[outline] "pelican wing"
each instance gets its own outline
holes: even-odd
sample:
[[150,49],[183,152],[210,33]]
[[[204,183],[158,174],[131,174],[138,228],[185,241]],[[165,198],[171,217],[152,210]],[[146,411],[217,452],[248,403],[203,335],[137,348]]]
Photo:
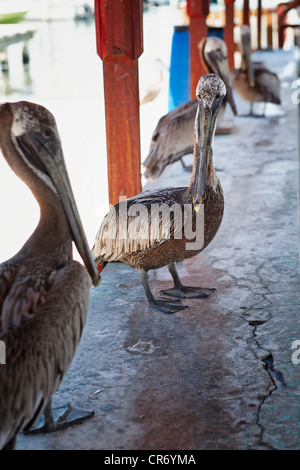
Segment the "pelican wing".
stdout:
[[192,100],[176,108],[167,114],[161,117],[153,133],[148,155],[143,163],[146,170],[144,175],[148,178],[156,178],[160,175],[167,165],[178,160],[183,156],[193,152],[193,136],[194,126],[197,108],[197,100]]
[[89,296],[90,280],[85,269],[76,261],[64,268],[58,271],[55,280],[55,288],[47,295],[47,301],[37,309],[33,321],[28,319],[19,326],[10,328],[9,332],[1,337],[6,346],[6,364],[0,366],[0,449],[19,432],[30,426],[43,410],[48,401],[56,391],[74,356],[85,322]]
[[5,300],[8,294],[16,272],[16,267],[14,263],[8,261],[6,262],[1,264],[0,267],[0,337],[1,335],[1,321],[2,307]]
[[[19,327],[23,321],[34,318],[39,307],[47,301],[47,296],[53,285],[57,272],[48,268],[47,265],[32,263],[32,270],[30,270],[30,260],[19,266],[16,266],[12,263],[7,265],[2,272],[2,278],[0,282],[1,300],[0,323],[0,336],[7,333],[12,326]],[[35,274],[38,270],[38,275]]]
[[97,261],[121,261],[127,256],[134,253],[151,248],[155,245],[165,243],[168,238],[174,236],[174,226],[173,222],[175,216],[182,217],[181,205],[177,203],[184,195],[186,188],[170,188],[162,190],[150,191],[146,191],[134,197],[115,205],[104,218],[97,233],[94,246],[92,252]]
[[257,63],[254,64],[255,70],[255,82],[258,87],[265,93],[267,97],[266,101],[277,104],[281,104],[280,95],[280,81],[277,75],[267,69],[261,64]]

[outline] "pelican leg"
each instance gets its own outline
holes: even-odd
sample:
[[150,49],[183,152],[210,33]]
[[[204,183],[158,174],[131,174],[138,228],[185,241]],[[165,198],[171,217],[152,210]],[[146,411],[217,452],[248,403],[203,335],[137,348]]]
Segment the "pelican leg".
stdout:
[[155,298],[152,293],[149,284],[149,278],[148,274],[145,270],[141,270],[140,273],[141,281],[145,290],[146,295],[148,300],[148,303],[156,309],[164,313],[171,314],[176,312],[182,310],[188,309],[188,306],[184,306],[179,299],[173,300],[166,298]]
[[267,102],[264,102],[264,106],[263,110],[262,117],[266,117],[265,113],[266,111]]
[[184,162],[182,156],[180,159],[182,166],[184,170],[184,171],[188,172],[192,172],[193,166],[191,165],[186,165]]
[[253,102],[251,102],[251,106],[250,115],[251,116],[255,118],[264,118],[266,117],[265,114],[267,103],[268,102],[264,102],[263,110],[261,114],[255,114],[253,111]]
[[168,266],[170,274],[171,274],[174,282],[174,287],[170,289],[160,291],[163,294],[168,295],[172,297],[179,298],[206,298],[216,291],[215,287],[211,289],[207,288],[197,287],[184,286],[181,282],[176,268],[175,263],[170,263]]
[[250,101],[250,106],[249,113],[244,114],[240,114],[239,112],[238,117],[256,117],[258,116],[254,114],[253,109],[253,103],[254,102]]
[[24,430],[24,434],[28,434],[47,433],[53,432],[65,429],[76,424],[78,424],[88,419],[94,415],[94,412],[89,412],[82,410],[73,409],[69,404],[67,406],[56,408],[52,408],[52,400],[50,400],[46,406],[42,416],[38,419],[37,423],[28,429]]
[[250,105],[250,110],[249,114],[250,116],[254,116],[253,109],[253,103],[251,100]]
[[263,118],[265,117],[265,113],[266,103],[265,104],[264,109],[262,114],[255,114],[253,110],[254,102],[251,101],[250,104],[250,109],[248,114],[240,114],[237,116],[242,117],[250,117],[259,118]]

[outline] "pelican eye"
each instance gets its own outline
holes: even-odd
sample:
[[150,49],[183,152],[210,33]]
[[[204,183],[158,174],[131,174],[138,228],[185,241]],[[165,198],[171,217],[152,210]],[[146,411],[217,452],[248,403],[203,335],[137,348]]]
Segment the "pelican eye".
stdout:
[[156,142],[159,137],[160,133],[158,132],[156,133],[152,136],[152,141],[155,142]]
[[46,128],[41,131],[42,136],[48,139],[53,135],[52,130],[50,128]]

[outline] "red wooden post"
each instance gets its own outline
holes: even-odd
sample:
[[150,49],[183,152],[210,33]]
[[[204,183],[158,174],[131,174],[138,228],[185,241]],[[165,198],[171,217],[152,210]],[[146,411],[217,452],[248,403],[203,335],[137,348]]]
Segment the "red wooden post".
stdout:
[[142,0],[95,0],[95,13],[97,52],[103,62],[107,151],[109,198],[110,205],[119,202],[119,196],[131,197],[142,191],[141,180],[140,129],[139,104],[138,66],[138,59],[143,51],[143,38],[142,23],[143,7]]
[[209,0],[187,0],[187,12],[190,18],[189,33],[189,44],[190,66],[190,98],[192,99],[196,98],[196,87],[201,76],[206,73],[206,71],[199,57],[198,45],[202,38],[207,36],[207,31],[206,18],[209,12]]
[[250,21],[249,6],[249,0],[244,0],[243,13],[243,24],[246,25],[250,25]]
[[285,16],[287,16],[283,14],[281,5],[280,3],[277,7],[278,28],[278,46],[279,48],[283,48],[284,42],[284,32]]
[[258,0],[257,17],[257,48],[260,49],[261,49],[261,25],[262,7],[262,1],[260,0]]
[[234,0],[225,0],[225,17],[224,40],[226,44],[227,48],[228,58],[228,65],[230,70],[233,70],[234,66],[234,54],[235,50],[234,37]]

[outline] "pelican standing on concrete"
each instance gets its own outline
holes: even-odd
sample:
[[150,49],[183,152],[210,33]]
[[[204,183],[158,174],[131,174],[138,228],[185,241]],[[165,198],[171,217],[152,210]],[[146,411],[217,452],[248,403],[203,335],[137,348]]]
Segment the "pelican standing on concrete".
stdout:
[[[105,217],[98,231],[92,252],[98,264],[99,273],[111,261],[123,261],[139,271],[149,304],[162,312],[171,313],[187,308],[181,304],[180,298],[195,298],[208,297],[216,289],[183,286],[179,278],[175,263],[194,256],[201,252],[212,240],[216,234],[222,221],[224,205],[223,191],[213,165],[212,142],[215,130],[217,115],[226,91],[223,81],[216,74],[207,74],[200,78],[196,92],[198,106],[194,128],[195,137],[193,171],[189,186],[185,187],[147,191],[115,205]],[[174,284],[173,288],[161,292],[166,295],[175,297],[176,301],[166,298],[154,298],[149,285],[148,271],[168,265]],[[194,238],[200,237],[201,243],[189,247],[190,237],[187,233],[186,228],[190,228]],[[172,209],[174,217],[167,217],[171,213],[163,209]],[[159,224],[157,215],[161,210]],[[160,225],[161,230],[156,229]]]
[[[0,364],[0,449],[14,448],[17,433],[30,428],[40,414],[47,411],[52,430],[64,428],[64,422],[54,423],[51,414],[51,400],[69,367],[76,351],[86,319],[91,283],[98,286],[100,278],[86,239],[74,198],[65,165],[61,144],[54,117],[44,107],[27,102],[0,104],[0,147],[5,158],[13,170],[29,187],[39,203],[41,212],[40,220],[35,231],[16,255],[0,265],[0,338],[6,346],[6,364]],[[86,267],[72,259],[72,241],[74,241]]]
[[[193,137],[195,117],[198,105],[197,98],[181,105],[162,117],[159,121],[152,135],[149,151],[148,155],[143,163],[145,168],[144,177],[151,179],[155,179],[160,175],[167,165],[181,159],[184,169],[191,170],[183,164],[182,157],[187,154],[193,152]],[[224,82],[226,87],[226,96],[222,104],[218,117],[218,122],[221,121],[224,111],[226,101],[230,104],[233,114],[236,115],[237,111],[232,92],[231,81],[227,58],[227,48],[225,42],[220,38],[211,36],[203,39],[199,44],[199,50],[200,58],[208,72],[219,75]]]
[[253,102],[264,102],[265,104],[262,116],[264,116],[265,112],[266,103],[281,104],[280,95],[280,81],[277,75],[267,69],[260,63],[252,62],[251,57],[251,38],[250,27],[247,25],[242,25],[240,29],[240,42],[242,61],[240,69],[234,69],[232,73],[232,85],[236,92],[245,100],[250,102],[250,111],[249,115],[253,115]]

